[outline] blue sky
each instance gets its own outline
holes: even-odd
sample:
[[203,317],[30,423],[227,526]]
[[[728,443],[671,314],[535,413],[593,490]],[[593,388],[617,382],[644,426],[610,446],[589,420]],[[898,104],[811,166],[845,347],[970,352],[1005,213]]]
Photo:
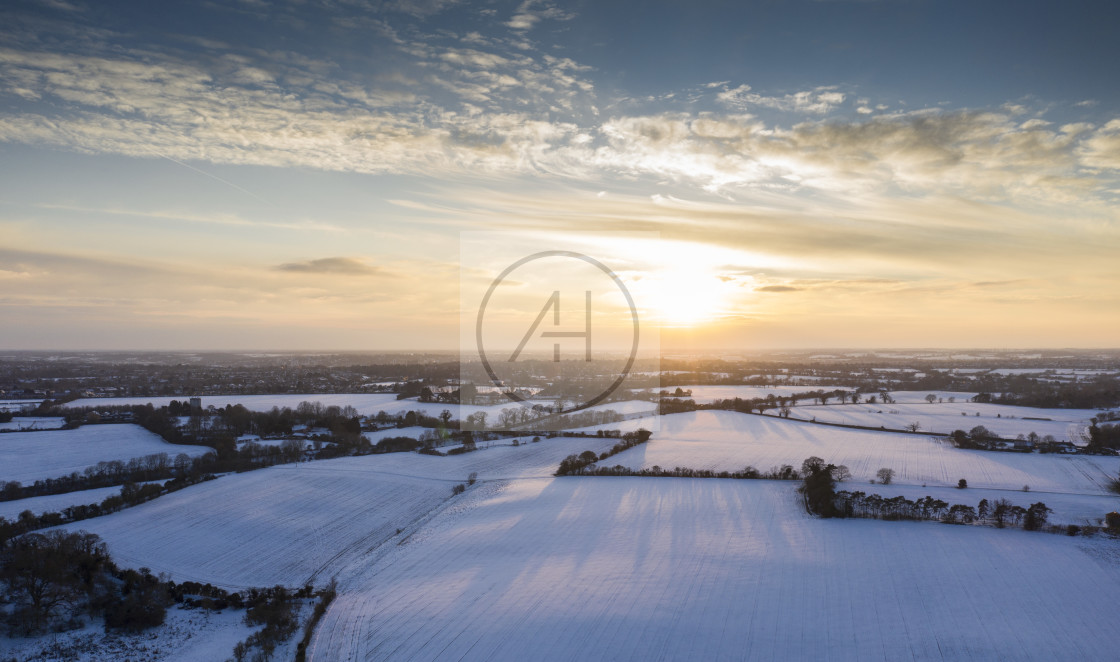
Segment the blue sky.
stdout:
[[0,345],[9,348],[221,348],[360,349],[454,347],[457,331],[441,314],[456,302],[458,235],[461,230],[657,231],[692,261],[669,270],[695,273],[695,287],[720,290],[705,325],[669,331],[666,346],[1115,346],[1120,89],[1113,69],[1120,56],[1117,3],[818,2],[472,3],[443,0],[186,3],[14,1],[0,9],[0,307],[6,319]]

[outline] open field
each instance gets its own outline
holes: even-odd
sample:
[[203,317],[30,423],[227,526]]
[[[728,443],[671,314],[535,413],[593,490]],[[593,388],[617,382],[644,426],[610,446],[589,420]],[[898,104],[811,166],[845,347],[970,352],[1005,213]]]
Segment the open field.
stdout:
[[0,430],[7,431],[57,429],[62,428],[65,423],[65,419],[61,417],[15,417],[12,421],[0,422]]
[[232,586],[301,585],[313,577],[323,581],[448,499],[453,486],[475,471],[481,479],[550,476],[564,456],[590,447],[600,453],[618,440],[554,438],[519,446],[498,445],[462,455],[441,457],[405,452],[293,464],[228,476],[185,489],[118,513],[69,525],[70,529],[92,531],[106,540],[114,557],[124,564],[170,573],[172,577]]
[[334,461],[287,465],[222,477],[107,516],[66,525],[69,530],[87,530],[103,537],[117,562],[130,567],[145,566],[179,580],[191,580],[232,587],[284,585],[299,586],[321,573],[323,584],[336,572],[451,496],[452,482],[375,474],[365,471],[336,471]]
[[0,517],[14,521],[22,511],[29,510],[37,515],[48,512],[60,512],[64,509],[71,506],[98,503],[111,496],[120,494],[121,490],[120,485],[86,490],[80,490],[61,494],[33,497],[11,501],[0,501]]
[[[974,487],[1018,489],[1027,484],[1035,491],[1107,495],[1107,485],[1120,469],[1120,457],[1068,456],[961,450],[928,436],[846,429],[790,420],[724,411],[700,411],[662,416],[660,431],[647,443],[607,459],[607,466],[621,465],[636,469],[657,466],[669,469],[679,466],[697,469],[738,470],[749,464],[763,470],[786,463],[798,467],[808,456],[818,456],[831,463],[848,465],[856,482],[867,483],[882,466],[896,470],[895,481],[902,484],[955,486],[961,477]],[[614,425],[627,431],[642,426],[643,418]]]
[[913,501],[929,495],[951,504],[962,504],[976,507],[982,498],[992,503],[999,499],[1006,499],[1013,504],[1026,508],[1037,502],[1043,502],[1054,511],[1047,517],[1050,524],[1070,524],[1100,526],[1105,513],[1120,510],[1120,495],[1094,495],[1014,490],[974,488],[960,489],[940,486],[884,485],[848,481],[838,484],[837,490],[862,491],[867,494],[878,494],[886,498],[901,495]]
[[1018,531],[919,523],[811,520],[801,511],[794,485],[766,481],[612,478],[566,478],[476,487],[459,507],[443,511],[404,544],[383,551],[346,578],[315,636],[309,658],[318,662],[342,660],[801,659],[1112,660],[1119,642],[1113,626],[1114,598],[1120,588],[1120,568],[1100,558],[1118,551],[1113,543]]
[[[822,389],[830,391],[840,387],[833,387],[786,385],[753,386],[747,385],[686,385],[678,388],[692,391],[692,396],[683,396],[692,399],[698,403],[709,403],[718,399],[732,399],[737,397],[743,399],[764,398],[772,394],[778,397],[787,397],[794,394]],[[660,390],[673,393],[678,386],[664,386]]]
[[73,430],[6,433],[0,436],[0,481],[18,481],[27,485],[37,480],[68,475],[73,472],[79,472],[102,461],[127,460],[153,454],[166,453],[172,458],[181,453],[196,457],[213,451],[209,447],[169,444],[158,436],[138,426],[129,424],[87,425]]
[[[226,660],[235,645],[258,629],[244,624],[244,610],[226,610],[218,613],[199,609],[187,610],[173,607],[167,610],[165,624],[157,630],[136,634],[106,633],[101,619],[91,622],[81,629],[32,637],[0,640],[0,654],[5,659],[47,661],[102,662],[110,660],[159,660],[163,662],[192,662]],[[294,645],[285,645],[278,650],[277,659],[285,659],[281,655],[294,653]],[[69,647],[72,652],[62,654]]]
[[[222,408],[234,404],[240,404],[253,411],[268,411],[274,407],[295,409],[301,402],[320,402],[325,406],[352,406],[361,414],[370,415],[376,413],[390,403],[396,402],[396,395],[391,393],[373,393],[371,394],[292,394],[201,396],[203,408],[213,407]],[[192,397],[188,394],[179,396],[88,398],[75,400],[64,405],[71,408],[87,407],[143,405],[150,403],[155,407],[165,406],[173,400],[187,401]]]
[[[415,397],[398,400],[396,394],[376,393],[372,394],[296,394],[201,396],[203,408],[212,406],[220,408],[233,404],[240,404],[253,411],[268,411],[274,407],[295,409],[301,402],[319,402],[326,406],[352,406],[362,415],[373,415],[382,410],[390,414],[418,411],[435,417],[445,410],[449,410],[456,419],[482,411],[495,418],[504,409],[521,406],[512,402],[495,405],[458,405],[442,403],[421,403]],[[131,406],[151,403],[155,407],[164,406],[173,400],[186,401],[192,396],[92,398],[81,399],[66,403],[67,407]],[[621,415],[656,410],[656,403],[635,400],[600,404],[588,410],[614,410]],[[540,400],[543,405],[551,401]]]
[[1042,409],[1003,405],[962,402],[874,404],[854,404],[807,405],[791,408],[791,418],[873,427],[885,427],[889,429],[902,429],[915,422],[920,424],[920,430],[948,434],[957,429],[970,430],[979,424],[1001,437],[1014,439],[1018,434],[1028,435],[1033,431],[1041,436],[1052,435],[1057,441],[1079,441],[1075,433],[1079,425],[1089,425],[1089,419],[1101,412],[1096,410],[1076,409]]

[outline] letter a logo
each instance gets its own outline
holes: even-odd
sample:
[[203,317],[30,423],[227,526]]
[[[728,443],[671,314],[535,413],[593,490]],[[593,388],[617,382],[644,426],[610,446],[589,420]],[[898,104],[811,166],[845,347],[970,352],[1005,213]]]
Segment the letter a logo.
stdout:
[[[560,326],[560,291],[554,291],[542,308],[531,326],[525,334],[517,348],[507,361],[514,362],[537,330],[551,308],[553,315],[553,326]],[[585,331],[543,331],[539,337],[550,338],[585,338],[585,361],[589,363],[592,359],[591,340],[591,290],[586,290],[585,295]],[[560,343],[553,343],[553,362],[560,362]]]

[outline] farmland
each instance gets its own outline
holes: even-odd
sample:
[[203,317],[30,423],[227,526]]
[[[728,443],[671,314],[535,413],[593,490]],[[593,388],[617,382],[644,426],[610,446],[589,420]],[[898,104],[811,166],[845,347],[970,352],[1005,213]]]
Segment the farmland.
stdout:
[[196,457],[212,452],[208,447],[169,444],[158,436],[138,426],[125,424],[86,425],[74,430],[56,430],[6,433],[0,436],[0,481],[18,481],[28,485],[36,480],[64,476],[74,472],[81,473],[88,467],[94,466],[103,461],[126,460],[166,452],[171,458],[181,453]]
[[[784,464],[799,466],[804,457],[819,456],[832,463],[848,465],[855,481],[867,483],[882,466],[894,469],[899,484],[955,486],[962,477],[972,486],[1005,489],[1019,489],[1028,484],[1032,490],[1087,494],[1107,494],[1107,485],[1120,469],[1120,457],[1065,456],[961,450],[928,436],[837,428],[804,422],[723,411],[700,411],[662,416],[660,432],[650,442],[610,458],[608,465],[618,464],[635,469],[657,466],[664,468],[682,467],[733,471],[751,465],[764,470]],[[642,427],[643,418],[610,426],[626,430]]]
[[296,587],[324,572],[326,578],[367,550],[374,547],[450,496],[451,484],[444,480],[408,478],[357,471],[334,471],[330,468],[297,463],[210,481],[112,515],[68,525],[73,530],[88,530],[103,537],[117,561],[166,573],[178,581],[190,580],[237,588],[282,584]]
[[348,576],[313,640],[310,660],[453,659],[467,660],[668,659],[929,659],[988,660],[1112,659],[1116,641],[1110,637],[1113,599],[1120,587],[1120,569],[1100,560],[1101,549],[1066,537],[918,523],[815,521],[802,512],[792,485],[765,481],[569,478],[483,486],[462,507],[436,515],[422,532]]
[[447,500],[453,485],[465,481],[471,472],[484,480],[501,477],[544,477],[550,475],[564,456],[590,447],[605,451],[615,440],[554,438],[518,446],[504,445],[449,457],[399,453],[293,464],[219,478],[112,515],[73,524],[68,528],[96,533],[108,543],[113,556],[123,562],[168,573],[174,578],[234,587],[302,584],[313,579],[324,581]]
[[1015,438],[1018,434],[1029,435],[1032,431],[1041,436],[1050,435],[1059,441],[1078,441],[1076,430],[1081,426],[1088,426],[1091,418],[1099,414],[1097,410],[1057,409],[1044,409],[965,402],[918,403],[825,405],[804,405],[791,408],[791,418],[870,427],[885,427],[889,429],[903,429],[914,423],[919,424],[920,430],[947,434],[957,429],[969,430],[976,426],[983,426],[994,434],[1007,438]]

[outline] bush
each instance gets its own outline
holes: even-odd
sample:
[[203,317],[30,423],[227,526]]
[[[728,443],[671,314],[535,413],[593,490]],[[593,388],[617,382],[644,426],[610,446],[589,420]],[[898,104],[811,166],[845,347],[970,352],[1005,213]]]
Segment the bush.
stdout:
[[171,601],[165,582],[151,574],[147,568],[142,568],[139,572],[128,570],[122,573],[123,584],[120,595],[106,603],[104,616],[106,629],[118,629],[132,632],[136,632],[161,625],[164,621],[167,607]]

